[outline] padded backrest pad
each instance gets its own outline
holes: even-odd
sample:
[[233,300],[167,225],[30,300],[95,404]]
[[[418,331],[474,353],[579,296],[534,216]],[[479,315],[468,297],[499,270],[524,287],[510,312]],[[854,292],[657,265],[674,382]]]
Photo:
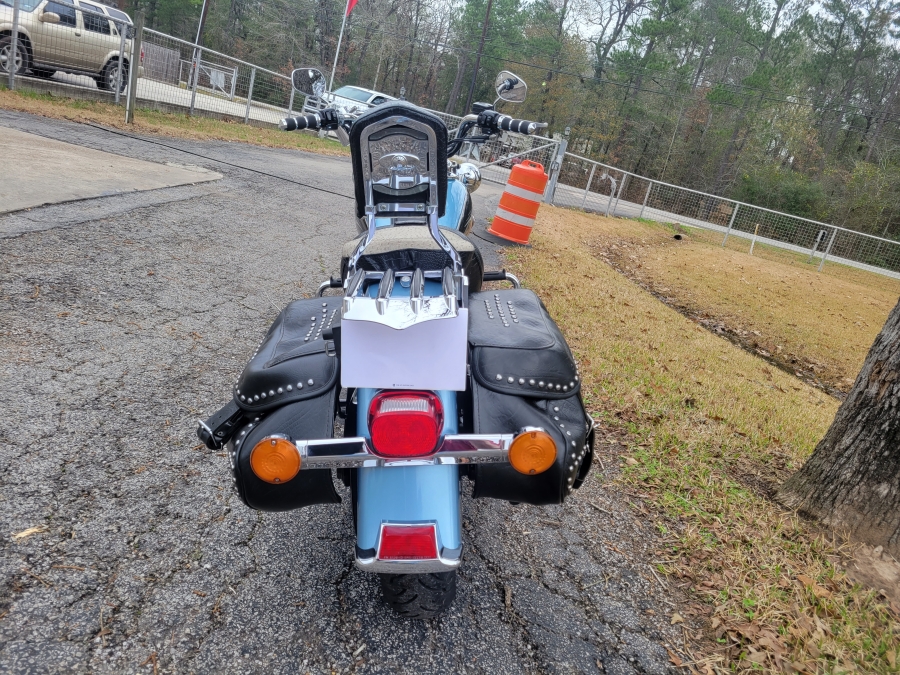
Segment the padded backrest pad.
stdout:
[[364,217],[365,197],[362,166],[364,161],[369,161],[360,148],[360,139],[363,130],[368,126],[394,116],[405,116],[428,125],[435,131],[437,142],[436,155],[430,159],[435,162],[438,192],[438,216],[444,215],[447,198],[447,154],[448,132],[446,125],[440,118],[424,110],[406,102],[397,101],[386,103],[371,109],[359,116],[353,123],[350,133],[350,144],[356,203],[357,217]]

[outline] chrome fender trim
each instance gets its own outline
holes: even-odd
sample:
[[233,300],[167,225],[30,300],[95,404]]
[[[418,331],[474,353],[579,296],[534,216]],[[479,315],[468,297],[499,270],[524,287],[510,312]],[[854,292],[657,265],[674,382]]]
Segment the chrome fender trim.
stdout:
[[[439,533],[435,529],[436,547],[439,553],[437,558],[416,560],[383,560],[376,556],[368,558],[362,558],[357,555],[355,559],[355,564],[361,571],[373,573],[406,574],[414,574],[453,571],[460,565],[462,558],[462,547],[452,551],[442,550]],[[399,527],[420,525],[422,523],[382,523],[376,550],[380,549],[384,527],[388,525],[395,527]]]

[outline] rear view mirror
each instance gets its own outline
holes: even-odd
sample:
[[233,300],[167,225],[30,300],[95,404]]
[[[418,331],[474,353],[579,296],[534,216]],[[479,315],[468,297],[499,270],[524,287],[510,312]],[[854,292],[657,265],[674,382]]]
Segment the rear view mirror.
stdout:
[[39,16],[39,21],[50,24],[59,24],[61,19],[59,14],[52,12],[42,12]]
[[495,81],[495,88],[498,97],[504,101],[520,103],[525,100],[527,93],[527,85],[524,80],[518,77],[510,71],[501,71],[498,75]]
[[297,92],[307,96],[312,96],[320,98],[324,95],[326,88],[326,79],[322,72],[313,68],[299,68],[292,71],[292,86]]

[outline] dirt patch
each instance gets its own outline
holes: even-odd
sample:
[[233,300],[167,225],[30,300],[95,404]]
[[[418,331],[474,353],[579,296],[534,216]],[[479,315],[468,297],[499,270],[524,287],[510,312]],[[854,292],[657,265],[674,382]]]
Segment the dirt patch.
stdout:
[[823,364],[814,362],[800,355],[788,352],[772,338],[764,335],[758,330],[750,330],[729,324],[720,317],[681,301],[679,297],[670,294],[673,289],[649,280],[637,273],[641,266],[634,267],[628,263],[634,258],[627,253],[630,249],[628,243],[620,242],[597,248],[597,255],[619,272],[649,292],[659,300],[711,332],[726,339],[745,350],[766,360],[785,372],[795,376],[807,384],[820,388],[841,401],[845,398],[848,389],[852,382],[839,383],[844,389],[838,388],[831,380],[824,380],[815,373],[822,370]]
[[882,546],[874,547],[863,545],[854,550],[853,558],[847,565],[848,576],[853,580],[876,590],[893,603],[896,612],[900,617],[900,562],[884,550]]

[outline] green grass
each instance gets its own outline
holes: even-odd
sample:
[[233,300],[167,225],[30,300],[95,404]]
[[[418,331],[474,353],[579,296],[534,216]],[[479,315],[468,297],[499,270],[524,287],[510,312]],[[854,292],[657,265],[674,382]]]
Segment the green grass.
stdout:
[[322,139],[312,133],[300,132],[287,133],[271,127],[262,128],[244,124],[239,121],[230,121],[137,108],[133,125],[124,123],[124,107],[103,102],[68,98],[28,91],[12,91],[0,87],[0,108],[25,112],[52,118],[81,122],[92,122],[138,133],[153,134],[196,140],[219,140],[243,142],[268,147],[295,149],[330,155],[349,155],[349,151],[337,142],[329,139]]

